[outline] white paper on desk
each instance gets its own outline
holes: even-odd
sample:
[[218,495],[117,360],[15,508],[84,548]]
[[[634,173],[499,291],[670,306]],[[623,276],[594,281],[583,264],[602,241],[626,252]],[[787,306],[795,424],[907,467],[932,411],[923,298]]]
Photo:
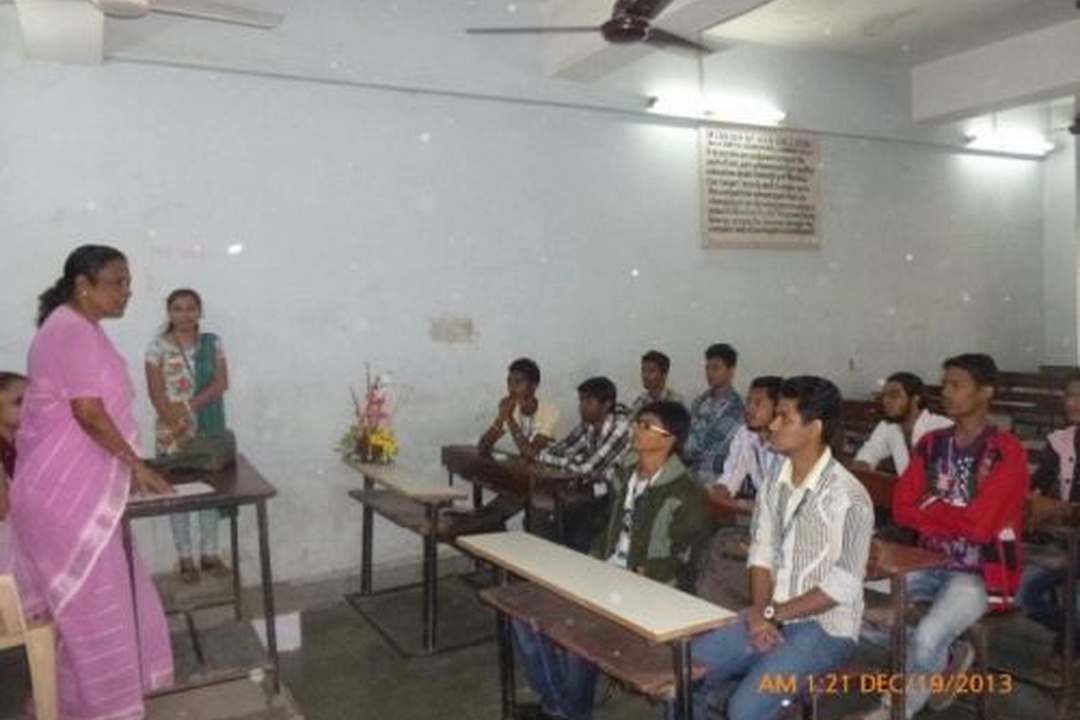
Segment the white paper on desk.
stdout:
[[207,483],[199,481],[179,484],[173,486],[173,493],[170,495],[165,495],[146,493],[134,493],[129,496],[129,503],[137,503],[168,497],[175,498],[215,493],[215,488]]

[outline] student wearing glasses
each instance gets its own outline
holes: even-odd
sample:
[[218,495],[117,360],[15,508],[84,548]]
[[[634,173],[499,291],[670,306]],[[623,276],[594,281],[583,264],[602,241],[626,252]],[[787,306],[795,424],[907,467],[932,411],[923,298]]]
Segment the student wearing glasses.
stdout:
[[[678,455],[691,424],[687,410],[678,402],[664,401],[643,405],[632,425],[632,450],[617,464],[611,475],[610,511],[607,526],[594,541],[592,555],[656,581],[686,589],[692,587],[691,571],[693,550],[708,535],[709,527],[705,490],[693,481]],[[518,708],[514,717],[588,719],[592,714],[597,668],[587,660],[558,648],[525,623],[514,623],[514,635],[529,683],[540,698],[539,706]]]

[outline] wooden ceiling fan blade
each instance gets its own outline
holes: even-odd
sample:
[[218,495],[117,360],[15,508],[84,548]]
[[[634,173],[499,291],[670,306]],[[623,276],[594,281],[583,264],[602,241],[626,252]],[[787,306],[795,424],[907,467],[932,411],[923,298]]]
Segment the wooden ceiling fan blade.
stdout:
[[649,45],[665,49],[689,51],[695,53],[710,54],[715,51],[711,48],[656,27],[649,27],[644,42]]
[[549,33],[574,33],[599,32],[601,28],[597,26],[565,26],[561,27],[557,26],[524,26],[522,27],[502,27],[480,28],[469,28],[465,31],[470,34],[526,34]]
[[206,0],[150,0],[150,9],[155,12],[176,15],[220,22],[268,29],[276,27],[285,17],[277,13],[252,9],[240,6]]

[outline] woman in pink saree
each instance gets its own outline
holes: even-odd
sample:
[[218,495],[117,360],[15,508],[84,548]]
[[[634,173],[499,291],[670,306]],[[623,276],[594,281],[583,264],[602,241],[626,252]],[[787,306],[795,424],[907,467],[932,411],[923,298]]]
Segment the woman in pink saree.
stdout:
[[98,323],[103,319],[123,316],[130,293],[130,276],[124,255],[111,247],[86,245],[75,249],[65,263],[64,276],[40,297],[39,329],[30,348],[28,363],[29,386],[24,397],[21,422],[16,439],[17,458],[11,496],[11,522],[14,536],[16,580],[28,614],[49,614],[57,626],[61,716],[66,720],[126,720],[144,717],[144,694],[172,683],[172,652],[163,608],[149,575],[136,558],[134,580],[137,602],[133,602],[132,579],[122,541],[121,518],[131,490],[167,493],[169,485],[139,458],[137,428],[132,415],[134,392],[125,362]]

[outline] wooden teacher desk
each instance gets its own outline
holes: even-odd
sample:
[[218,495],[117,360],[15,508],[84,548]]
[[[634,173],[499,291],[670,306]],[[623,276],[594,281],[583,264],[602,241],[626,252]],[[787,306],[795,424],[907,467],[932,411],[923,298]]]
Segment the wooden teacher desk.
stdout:
[[[242,618],[240,569],[236,509],[245,505],[254,505],[256,512],[264,616],[266,620],[266,644],[269,665],[265,668],[271,673],[271,688],[276,693],[279,688],[279,665],[275,621],[275,611],[268,524],[267,501],[277,495],[276,489],[241,453],[234,463],[218,471],[206,472],[166,472],[165,477],[173,486],[198,481],[212,485],[214,492],[191,495],[161,495],[130,501],[125,511],[122,522],[123,539],[129,562],[133,562],[131,530],[130,524],[133,519],[201,511],[209,509],[232,510],[230,529],[232,552],[233,594],[231,599],[237,621]],[[212,683],[248,676],[249,668],[213,677]],[[169,692],[185,689],[182,687],[173,687]]]
[[[527,533],[505,532],[464,537],[457,541],[461,549],[497,567],[504,584],[481,597],[498,611],[503,720],[512,719],[514,706],[513,651],[509,613],[524,619],[539,620],[529,609],[542,606],[552,609],[551,603],[543,603],[543,592],[551,593],[571,609],[582,610],[607,622],[601,632],[628,631],[650,645],[670,644],[672,650],[675,717],[679,720],[690,720],[692,714],[691,693],[692,673],[690,643],[692,637],[716,628],[734,619],[736,613],[642,576]],[[508,573],[531,581],[531,586],[504,585]],[[570,634],[585,634],[587,625],[583,623]],[[590,653],[599,666],[610,673],[603,660]],[[545,632],[556,643],[561,639],[556,632]],[[540,588],[532,592],[523,587]]]

